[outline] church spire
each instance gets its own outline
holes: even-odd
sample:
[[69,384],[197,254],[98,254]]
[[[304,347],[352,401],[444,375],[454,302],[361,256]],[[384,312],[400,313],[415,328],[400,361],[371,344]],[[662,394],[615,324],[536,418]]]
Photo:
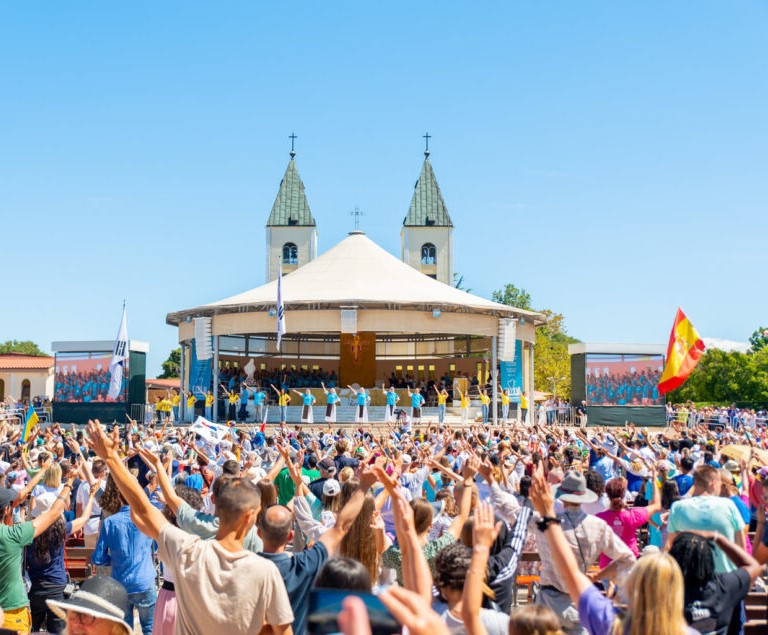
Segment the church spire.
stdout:
[[286,226],[315,226],[316,222],[312,215],[307,199],[304,185],[295,163],[295,147],[294,143],[297,136],[292,133],[289,137],[291,141],[290,159],[283,178],[280,184],[279,190],[267,222],[267,227]]
[[415,188],[408,213],[403,222],[404,226],[418,227],[425,226],[453,227],[453,224],[429,159],[429,140],[432,136],[427,133],[423,137],[426,141],[424,154],[425,158],[419,178],[415,185]]

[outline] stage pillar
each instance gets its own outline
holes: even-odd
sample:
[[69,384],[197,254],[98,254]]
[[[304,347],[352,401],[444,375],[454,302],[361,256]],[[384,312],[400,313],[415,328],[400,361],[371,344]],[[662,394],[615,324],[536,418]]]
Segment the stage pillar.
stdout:
[[363,387],[370,388],[374,386],[376,378],[376,334],[372,332],[360,332],[356,334],[341,333],[340,342],[339,381],[340,387],[356,383]]
[[219,335],[214,335],[213,340],[214,347],[213,354],[212,387],[214,398],[212,409],[213,422],[218,421],[218,403],[219,401],[218,396],[220,387],[219,384]]

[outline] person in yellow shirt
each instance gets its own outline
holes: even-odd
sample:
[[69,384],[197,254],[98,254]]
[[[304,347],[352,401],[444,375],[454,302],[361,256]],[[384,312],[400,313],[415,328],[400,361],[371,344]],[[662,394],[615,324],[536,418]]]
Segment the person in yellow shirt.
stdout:
[[286,390],[282,388],[278,390],[274,385],[271,385],[272,389],[277,393],[278,399],[278,404],[280,412],[281,425],[287,423],[287,408],[291,401],[291,397]]
[[463,392],[460,387],[456,384],[456,390],[458,393],[460,398],[461,418],[461,422],[463,426],[467,424],[469,415],[470,399],[468,394]]
[[194,418],[194,411],[197,400],[197,398],[192,391],[188,391],[187,394],[186,404],[187,408],[186,419],[191,422]]
[[437,394],[438,416],[438,423],[442,425],[444,422],[446,412],[446,408],[447,400],[449,395],[446,389],[442,386],[439,390],[435,385],[434,389]]
[[501,395],[502,415],[502,421],[505,425],[508,421],[508,419],[510,404],[510,397],[508,391],[503,390],[499,385],[500,397]]
[[205,418],[211,421],[214,400],[214,396],[210,388],[205,395]]
[[521,418],[521,423],[524,424],[526,423],[529,406],[529,400],[528,393],[524,392],[521,396],[520,400]]
[[489,420],[489,408],[491,400],[487,393],[487,389],[482,389],[480,393],[480,397],[482,412],[482,421],[483,425],[487,425]]
[[180,395],[178,391],[174,391],[170,397],[174,419],[174,421],[179,421],[179,415]]

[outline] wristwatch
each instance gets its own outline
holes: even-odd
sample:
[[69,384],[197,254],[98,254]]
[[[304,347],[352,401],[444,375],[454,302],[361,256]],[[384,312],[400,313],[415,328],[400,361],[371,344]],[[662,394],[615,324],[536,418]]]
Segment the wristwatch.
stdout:
[[550,516],[546,516],[541,518],[541,519],[537,521],[537,527],[541,532],[545,532],[548,527],[551,523],[557,524],[561,524],[561,520],[556,517]]

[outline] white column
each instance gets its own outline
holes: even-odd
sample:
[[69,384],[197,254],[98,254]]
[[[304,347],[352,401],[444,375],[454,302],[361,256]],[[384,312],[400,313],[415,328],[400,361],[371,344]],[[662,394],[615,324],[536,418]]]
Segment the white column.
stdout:
[[491,339],[492,352],[491,357],[492,368],[491,372],[492,384],[492,398],[491,402],[493,410],[492,413],[493,414],[492,421],[494,426],[498,425],[497,399],[498,397],[498,361],[497,356],[498,352],[497,337],[495,334]]
[[180,421],[186,421],[186,404],[185,381],[185,371],[186,345],[182,342],[180,345],[180,368],[179,409],[179,417]]
[[219,336],[214,334],[213,339],[214,348],[213,353],[212,384],[212,390],[214,397],[213,408],[212,413],[214,422],[218,420],[218,393],[219,383],[218,379],[219,355]]
[[535,423],[535,410],[534,387],[534,352],[535,344],[531,342],[529,345],[529,397],[528,422]]

